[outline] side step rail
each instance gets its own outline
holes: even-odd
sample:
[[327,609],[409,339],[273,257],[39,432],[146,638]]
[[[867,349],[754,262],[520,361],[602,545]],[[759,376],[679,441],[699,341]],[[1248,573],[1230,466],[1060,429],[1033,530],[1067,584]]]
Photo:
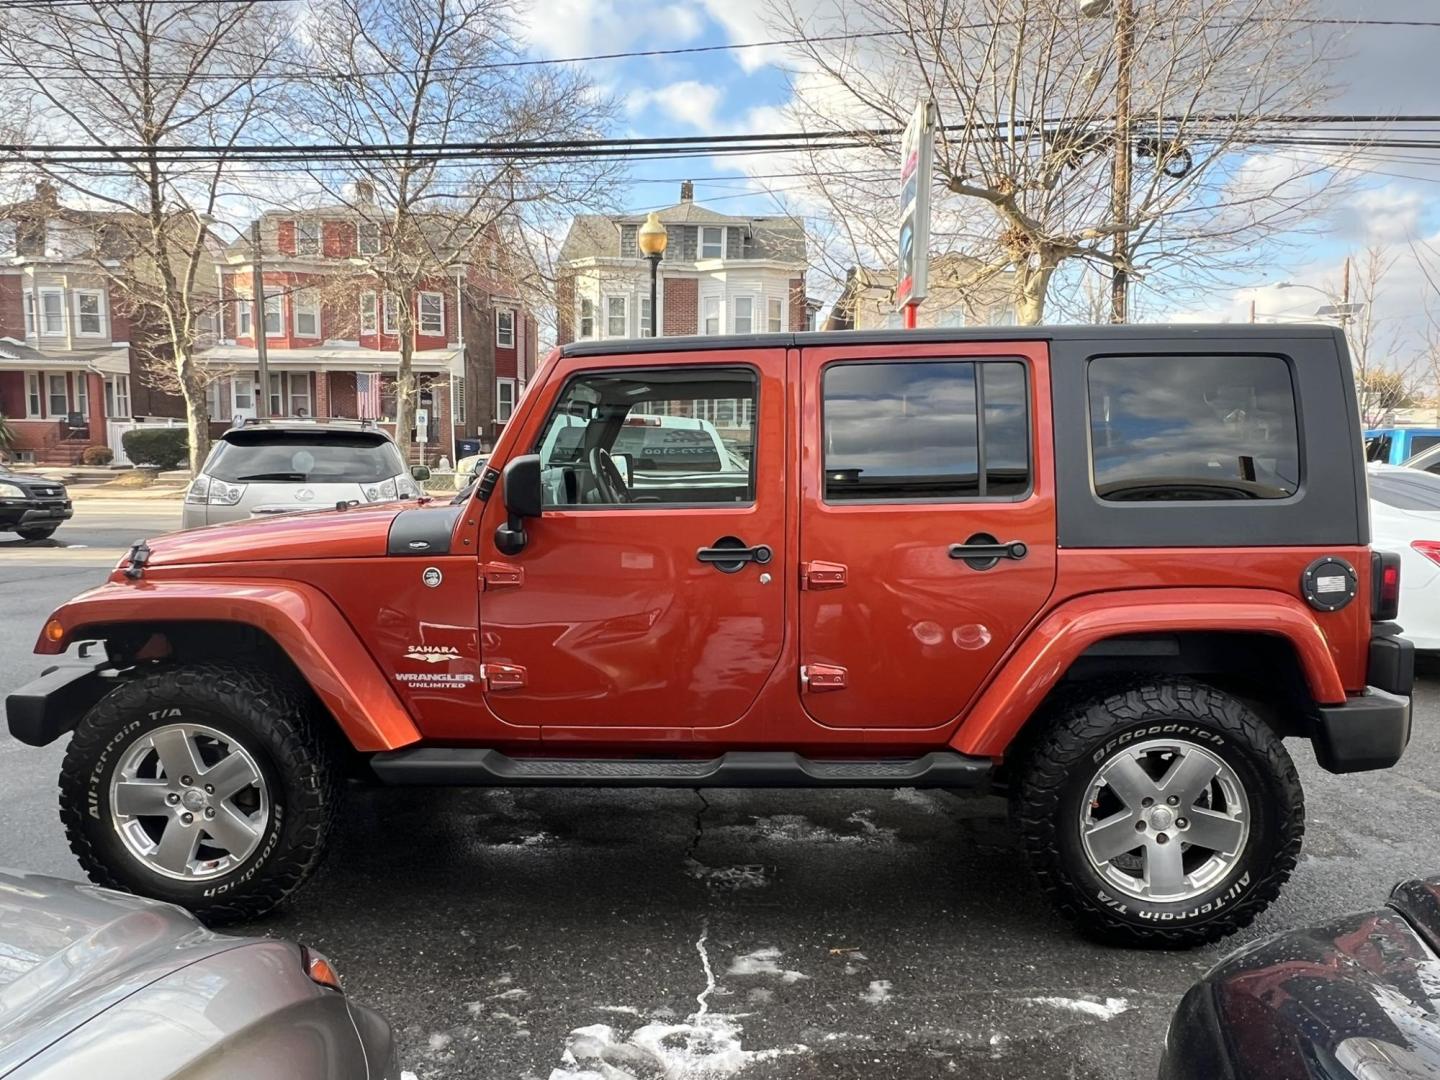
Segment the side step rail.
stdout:
[[852,788],[929,787],[979,789],[987,787],[995,767],[990,759],[962,755],[951,751],[934,751],[912,759],[854,760],[811,759],[785,751],[732,751],[710,759],[657,760],[643,759],[588,759],[513,757],[491,749],[425,747],[378,753],[369,758],[372,769],[381,782],[397,785],[474,786],[693,787],[823,787]]

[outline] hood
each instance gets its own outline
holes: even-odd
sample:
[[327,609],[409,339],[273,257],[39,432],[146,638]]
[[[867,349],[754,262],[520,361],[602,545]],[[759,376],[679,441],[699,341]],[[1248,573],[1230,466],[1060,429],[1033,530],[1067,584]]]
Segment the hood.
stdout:
[[0,1038],[0,1074],[105,1009],[174,970],[245,942],[209,932],[193,916],[176,906],[61,879],[0,869]]
[[415,504],[395,502],[340,511],[311,512],[244,520],[162,535],[146,541],[150,549],[149,567],[159,567],[192,564],[330,558],[376,557],[386,555],[389,530],[395,517]]
[[1403,882],[1395,887],[1389,901],[1390,905],[1406,917],[1434,951],[1440,954],[1440,875],[1426,879]]

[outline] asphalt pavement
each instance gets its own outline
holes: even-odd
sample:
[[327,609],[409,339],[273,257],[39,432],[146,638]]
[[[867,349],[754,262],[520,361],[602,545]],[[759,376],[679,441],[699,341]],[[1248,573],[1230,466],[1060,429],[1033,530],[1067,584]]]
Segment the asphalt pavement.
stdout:
[[[398,1030],[404,1067],[421,1080],[608,1080],[629,1075],[645,1080],[975,1077],[984,1080],[1137,1080],[1153,1078],[1170,1012],[1183,990],[1225,952],[1259,936],[1380,904],[1394,880],[1440,871],[1439,668],[1428,667],[1416,694],[1416,733],[1404,762],[1389,772],[1336,778],[1318,769],[1306,744],[1292,742],[1310,810],[1305,854],[1283,896],[1255,926],[1217,947],[1187,952],[1131,951],[1095,946],[1075,936],[1031,889],[999,801],[928,792],[469,790],[358,790],[351,793],[330,859],[320,877],[282,913],[243,929],[304,940],[336,960],[352,996],[380,1009]],[[99,582],[133,539],[175,527],[178,503],[86,501],[50,546],[0,544],[0,694],[34,676],[43,664],[29,650],[47,613],[70,595]],[[56,816],[54,781],[63,746],[27,749],[0,732],[0,864],[76,877]],[[590,1072],[600,1054],[625,1073]]]

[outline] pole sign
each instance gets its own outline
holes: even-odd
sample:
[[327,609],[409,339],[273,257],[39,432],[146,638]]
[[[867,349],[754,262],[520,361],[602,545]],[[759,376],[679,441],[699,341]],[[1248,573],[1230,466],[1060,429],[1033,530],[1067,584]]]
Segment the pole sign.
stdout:
[[899,210],[899,266],[895,300],[897,310],[916,305],[927,295],[931,181],[934,134],[930,103],[921,101],[902,135]]
[[420,406],[415,412],[416,443],[424,445],[427,441],[429,418],[429,410]]

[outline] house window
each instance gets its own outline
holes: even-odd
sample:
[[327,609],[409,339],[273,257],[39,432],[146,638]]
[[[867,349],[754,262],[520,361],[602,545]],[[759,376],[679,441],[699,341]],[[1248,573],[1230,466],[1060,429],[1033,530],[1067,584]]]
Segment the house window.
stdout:
[[430,336],[441,336],[445,335],[444,300],[443,294],[436,292],[422,292],[419,297],[419,320],[421,333]]
[[311,375],[307,372],[274,372],[269,375],[270,386],[269,397],[269,415],[281,416],[306,417],[311,416],[311,394],[310,385]]
[[623,296],[611,296],[606,298],[606,336],[612,338],[628,336],[628,321],[627,298]]
[[312,407],[311,376],[310,372],[294,372],[288,373],[289,410],[290,414],[296,417],[313,415]]
[[515,344],[514,311],[502,309],[496,311],[496,346],[506,348],[513,348]]
[[383,313],[382,326],[385,334],[397,334],[398,312],[398,299],[395,294],[388,292],[384,294],[383,305]]
[[206,385],[207,415],[213,420],[225,420],[231,417],[228,403],[222,403],[222,382],[214,381]]
[[26,383],[27,391],[26,412],[28,418],[38,418],[42,416],[40,375],[34,371],[26,373]]
[[464,376],[456,376],[452,383],[452,410],[455,425],[463,426],[466,422],[466,384]]
[[75,296],[78,335],[95,337],[102,336],[104,331],[103,321],[104,301],[104,293],[96,290],[78,290]]
[[651,329],[652,325],[652,300],[648,297],[641,297],[639,308],[640,324],[638,328],[638,334],[642,337],[652,337]]
[[74,411],[84,417],[87,423],[89,418],[88,381],[88,375],[84,372],[76,372],[74,376]]
[[105,415],[110,418],[128,417],[130,413],[130,403],[128,375],[112,375],[106,377],[104,383],[105,407]]
[[264,320],[265,336],[270,337],[284,336],[282,298],[279,294],[271,296],[267,295],[264,301]]
[[507,422],[513,414],[516,398],[516,385],[514,379],[496,379],[496,420],[501,423]]
[[775,333],[783,331],[783,304],[781,299],[777,297],[768,298],[767,327],[769,332]]
[[63,373],[51,373],[46,375],[47,393],[47,407],[48,415],[52,417],[65,417],[69,411],[68,377]]
[[360,255],[374,255],[379,253],[381,248],[381,230],[378,222],[362,221],[357,225],[357,248]]
[[320,225],[317,219],[301,219],[296,222],[295,249],[297,255],[318,255],[320,248]]
[[297,337],[312,338],[319,338],[319,307],[317,295],[312,291],[303,291],[295,294],[292,300],[295,333]]
[[12,222],[0,222],[0,256],[10,256],[16,254],[16,225]]
[[62,335],[64,331],[64,302],[63,291],[56,289],[45,289],[40,291],[41,333],[45,335]]
[[27,338],[36,336],[35,317],[35,299],[33,293],[27,290],[23,295],[23,299],[25,334]]
[[253,299],[247,295],[237,300],[237,337],[249,337],[252,333],[253,309]]
[[718,259],[723,257],[724,247],[724,229],[720,227],[707,227],[700,228],[700,257],[706,259],[714,258]]
[[595,315],[593,302],[589,299],[581,299],[579,338],[590,338],[594,336],[594,329]]
[[733,332],[737,334],[748,334],[754,331],[754,298],[746,296],[734,298],[733,308],[734,314],[734,323]]
[[707,335],[715,335],[721,333],[721,302],[719,296],[704,297],[703,305],[702,332]]
[[372,291],[361,292],[360,299],[360,334],[369,336],[376,334],[376,293]]

